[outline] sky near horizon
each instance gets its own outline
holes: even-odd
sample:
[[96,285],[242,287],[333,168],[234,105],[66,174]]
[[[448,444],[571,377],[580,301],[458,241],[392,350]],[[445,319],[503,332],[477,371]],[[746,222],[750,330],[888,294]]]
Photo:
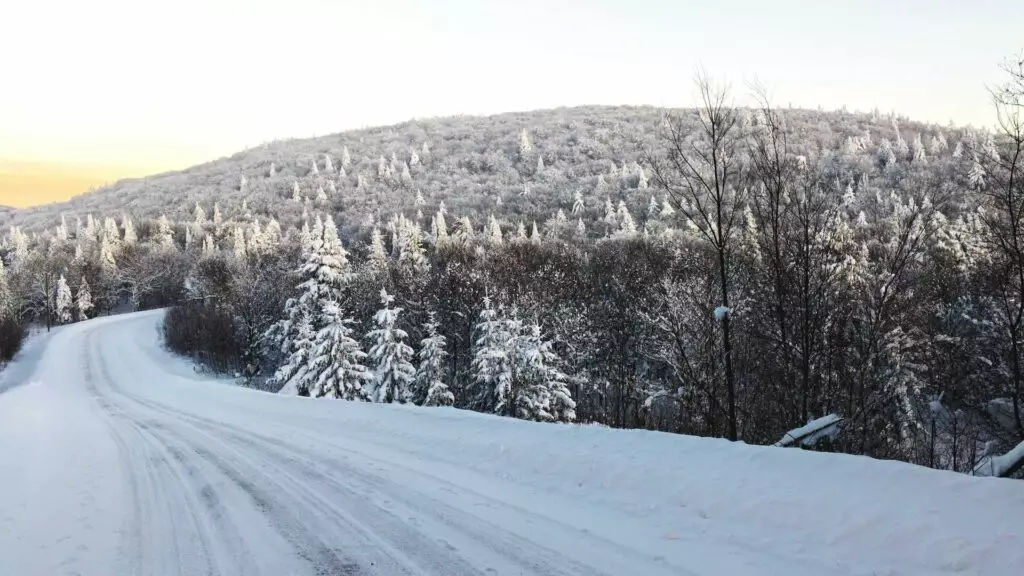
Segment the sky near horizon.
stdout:
[[51,200],[28,180],[5,178],[18,165],[22,175],[86,174],[109,180],[189,166],[279,138],[304,137],[428,116],[489,113],[588,104],[690,105],[695,97],[691,78],[696,65],[733,84],[737,102],[743,104],[750,80],[760,79],[780,106],[894,110],[917,120],[987,126],[994,120],[984,85],[999,81],[998,62],[1024,49],[1024,2],[1017,0],[815,0],[723,0],[715,2],[679,0],[364,0],[158,0],[36,0],[6,5],[0,27],[3,87],[0,91],[0,204],[17,191],[27,203]]

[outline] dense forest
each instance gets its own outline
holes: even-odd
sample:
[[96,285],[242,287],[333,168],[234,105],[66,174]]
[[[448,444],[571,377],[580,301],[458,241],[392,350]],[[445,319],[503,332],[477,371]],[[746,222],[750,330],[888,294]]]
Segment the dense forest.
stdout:
[[168,347],[257,388],[316,397],[453,406],[526,419],[637,427],[769,444],[811,422],[824,423],[796,442],[812,448],[902,460],[967,473],[1017,476],[1023,459],[999,458],[1024,440],[1024,222],[1024,115],[1024,63],[1009,62],[1004,85],[991,89],[1000,120],[996,130],[920,124],[893,115],[777,109],[762,94],[758,108],[733,108],[727,89],[699,76],[700,106],[694,109],[580,108],[476,118],[440,119],[272,144],[182,172],[123,182],[61,204],[10,212],[2,262],[0,346],[9,358],[28,323],[59,324],[121,310],[171,306],[164,326]]

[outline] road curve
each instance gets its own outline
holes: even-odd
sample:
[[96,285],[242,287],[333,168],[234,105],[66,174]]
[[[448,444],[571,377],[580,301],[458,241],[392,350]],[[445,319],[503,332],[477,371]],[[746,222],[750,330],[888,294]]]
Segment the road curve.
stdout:
[[[526,423],[449,409],[428,409],[285,397],[248,390],[196,374],[191,364],[162,350],[158,334],[161,311],[98,319],[61,328],[30,346],[0,380],[0,444],[0,574],[137,575],[508,575],[867,574],[905,560],[931,562],[942,547],[926,540],[916,549],[920,525],[892,520],[892,503],[858,504],[857,525],[844,525],[842,519],[854,506],[829,510],[813,502],[834,500],[832,486],[786,487],[810,459],[798,454],[667,435]],[[1021,556],[1014,543],[978,538],[978,543],[956,540],[958,554],[993,562],[1016,562]],[[904,509],[920,516],[937,503],[910,493],[896,495]],[[992,484],[980,493],[1022,501],[1015,486]],[[888,474],[919,486],[919,469],[896,464]],[[866,459],[831,459],[836,476],[860,469]],[[943,486],[975,489],[950,474]],[[744,502],[736,496],[759,492],[773,495]],[[713,469],[707,462],[719,462],[727,472]],[[888,465],[870,463],[872,474]],[[834,544],[856,543],[849,551]]]

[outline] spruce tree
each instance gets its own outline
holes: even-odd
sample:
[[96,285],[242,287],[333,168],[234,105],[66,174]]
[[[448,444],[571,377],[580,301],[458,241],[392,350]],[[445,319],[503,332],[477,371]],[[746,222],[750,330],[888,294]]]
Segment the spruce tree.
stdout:
[[76,306],[78,314],[78,320],[81,321],[87,320],[89,314],[94,307],[90,290],[90,288],[85,278],[83,277],[77,291],[76,299]]
[[437,333],[438,324],[432,311],[428,321],[424,326],[426,337],[421,340],[418,354],[419,364],[415,374],[410,401],[423,406],[451,406],[454,402],[454,396],[445,381],[447,376],[446,363],[447,354],[446,349],[447,342],[445,337]]
[[72,293],[67,283],[65,278],[62,273],[59,278],[56,287],[54,306],[57,322],[61,324],[71,323],[72,319],[72,310],[73,306]]
[[392,308],[394,297],[382,289],[380,293],[383,308],[378,311],[374,318],[376,328],[368,333],[366,337],[374,343],[369,351],[369,358],[374,376],[371,400],[378,402],[391,403],[395,401],[405,401],[409,396],[415,371],[411,363],[414,351],[404,342],[407,337],[407,333],[395,325],[402,308]]
[[317,335],[311,350],[308,368],[301,380],[309,383],[305,386],[313,396],[349,400],[366,400],[368,395],[364,385],[372,379],[372,375],[363,364],[366,357],[358,342],[352,338],[352,319],[344,317],[338,305],[329,301],[323,308],[321,322],[324,326]]

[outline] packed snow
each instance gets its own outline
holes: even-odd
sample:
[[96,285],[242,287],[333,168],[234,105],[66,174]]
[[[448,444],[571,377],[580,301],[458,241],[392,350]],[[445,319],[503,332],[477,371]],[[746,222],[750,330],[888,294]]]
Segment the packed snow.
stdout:
[[197,374],[190,363],[162,350],[158,333],[160,311],[78,322],[35,340],[5,372],[0,411],[0,574],[267,574],[723,575],[1020,574],[1024,563],[1024,482],[927,470],[907,464],[635,430],[529,422],[457,410],[281,396],[247,390]]

